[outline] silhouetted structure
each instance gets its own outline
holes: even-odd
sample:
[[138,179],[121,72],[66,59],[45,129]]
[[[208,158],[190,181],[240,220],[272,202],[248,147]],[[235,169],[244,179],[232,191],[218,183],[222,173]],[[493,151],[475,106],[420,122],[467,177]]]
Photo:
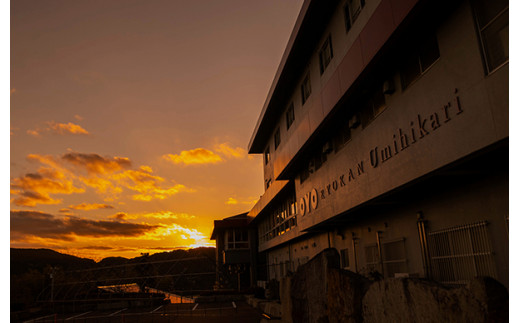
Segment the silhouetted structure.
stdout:
[[214,228],[210,239],[216,241],[216,289],[233,289],[240,290],[250,287],[252,283],[256,281],[256,273],[253,269],[256,263],[256,239],[255,228],[249,225],[250,219],[245,212],[237,215],[214,221]]

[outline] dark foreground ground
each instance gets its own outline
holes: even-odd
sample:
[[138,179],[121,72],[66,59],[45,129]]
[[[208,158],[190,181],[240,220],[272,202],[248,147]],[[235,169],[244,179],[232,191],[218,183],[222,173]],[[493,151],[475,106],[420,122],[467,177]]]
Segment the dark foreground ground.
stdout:
[[149,308],[141,308],[129,309],[123,308],[115,310],[82,312],[61,314],[52,314],[23,321],[11,320],[13,322],[39,322],[37,323],[50,322],[101,323],[114,323],[118,322],[131,323],[175,322],[179,323],[204,322],[241,322],[239,323],[260,322],[264,317],[259,310],[252,307],[245,302],[234,302],[209,303],[203,304],[171,304]]

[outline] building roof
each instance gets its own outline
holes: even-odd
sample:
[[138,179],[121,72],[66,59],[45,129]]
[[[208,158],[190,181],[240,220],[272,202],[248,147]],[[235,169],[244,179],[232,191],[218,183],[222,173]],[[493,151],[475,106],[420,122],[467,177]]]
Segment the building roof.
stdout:
[[214,220],[214,227],[211,236],[210,240],[216,240],[217,234],[221,232],[226,229],[233,228],[242,228],[247,227],[251,219],[248,215],[248,212],[242,213],[237,215],[225,218],[221,220]]
[[329,0],[325,1],[315,0],[305,0],[294,27],[271,86],[248,146],[249,153],[263,153],[267,141],[271,135],[273,125],[277,123],[284,110],[283,108],[288,104],[288,97],[293,91],[295,85],[301,75],[301,71],[304,70],[330,18],[338,4],[340,0]]

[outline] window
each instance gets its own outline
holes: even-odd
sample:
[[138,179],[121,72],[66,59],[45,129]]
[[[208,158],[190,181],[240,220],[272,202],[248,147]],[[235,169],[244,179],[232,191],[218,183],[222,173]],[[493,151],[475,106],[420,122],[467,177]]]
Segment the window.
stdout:
[[340,150],[351,138],[351,132],[348,120],[347,120],[340,125],[338,131],[335,135],[333,141],[334,139],[334,148],[336,152]]
[[311,90],[310,77],[308,73],[307,74],[302,83],[301,87],[302,105],[305,103],[311,94]]
[[496,0],[492,1],[474,0],[473,4],[484,57],[487,73],[491,72],[499,67],[503,64],[508,61],[509,56],[509,18],[508,20],[509,11],[508,0]]
[[291,103],[287,111],[286,112],[286,117],[287,129],[289,129],[292,124],[293,123],[295,119],[294,110],[294,105],[295,104]]
[[272,181],[273,180],[269,179],[267,180],[266,181],[266,190],[271,186],[272,182]]
[[333,57],[333,52],[332,47],[331,36],[329,35],[322,48],[320,51],[319,55],[320,69],[320,73],[323,74],[323,73],[329,64]]
[[364,104],[360,114],[361,116],[361,123],[364,128],[376,117],[386,108],[386,103],[385,96],[383,92],[383,88],[381,84],[375,91],[374,90]]
[[398,240],[383,242],[382,244],[383,264],[385,277],[394,277],[396,273],[408,273],[406,254],[405,246],[405,242],[404,238]]
[[454,227],[428,233],[428,241],[432,271],[432,278],[444,284],[457,285],[462,285],[467,283],[473,278],[477,276],[488,276],[497,278],[493,254],[487,231],[487,222],[484,221],[471,224]]
[[440,56],[437,40],[435,34],[433,33],[419,41],[419,46],[410,48],[408,50],[408,55],[405,57],[401,67],[401,84],[404,91],[410,84],[427,70]]
[[295,193],[293,192],[282,195],[281,200],[277,205],[272,207],[265,218],[260,222],[259,231],[259,241],[262,243],[266,242],[293,229],[297,224],[296,218],[297,210],[297,205]]
[[348,268],[350,267],[349,262],[349,255],[348,248],[340,250],[341,263],[341,267],[344,268]]
[[277,149],[281,142],[280,132],[280,128],[278,128],[275,133],[274,138],[274,142],[275,150]]
[[227,241],[226,249],[245,249],[249,248],[248,237],[248,233],[247,229],[230,229],[226,231],[227,237]]
[[269,147],[267,147],[264,153],[264,160],[266,165],[268,164],[270,160],[270,156]]
[[365,4],[365,0],[347,0],[347,1],[346,5],[344,9],[345,19],[346,28],[347,32],[352,28],[352,26],[357,19],[359,15]]
[[379,252],[377,247],[377,243],[372,245],[367,245],[365,248],[365,255],[366,265],[368,272],[372,272],[379,271]]

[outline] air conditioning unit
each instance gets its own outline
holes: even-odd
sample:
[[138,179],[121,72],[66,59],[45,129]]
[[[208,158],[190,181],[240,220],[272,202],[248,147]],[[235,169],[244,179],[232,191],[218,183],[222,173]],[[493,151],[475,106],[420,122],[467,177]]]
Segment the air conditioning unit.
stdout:
[[327,154],[331,152],[332,152],[332,143],[331,145],[330,141],[328,141],[323,145],[322,150],[322,152],[325,154]]
[[394,83],[392,79],[389,79],[383,83],[383,93],[386,94],[393,94],[395,91],[395,87]]
[[360,123],[358,115],[356,114],[357,115],[353,115],[349,120],[349,128],[353,129],[358,127]]

